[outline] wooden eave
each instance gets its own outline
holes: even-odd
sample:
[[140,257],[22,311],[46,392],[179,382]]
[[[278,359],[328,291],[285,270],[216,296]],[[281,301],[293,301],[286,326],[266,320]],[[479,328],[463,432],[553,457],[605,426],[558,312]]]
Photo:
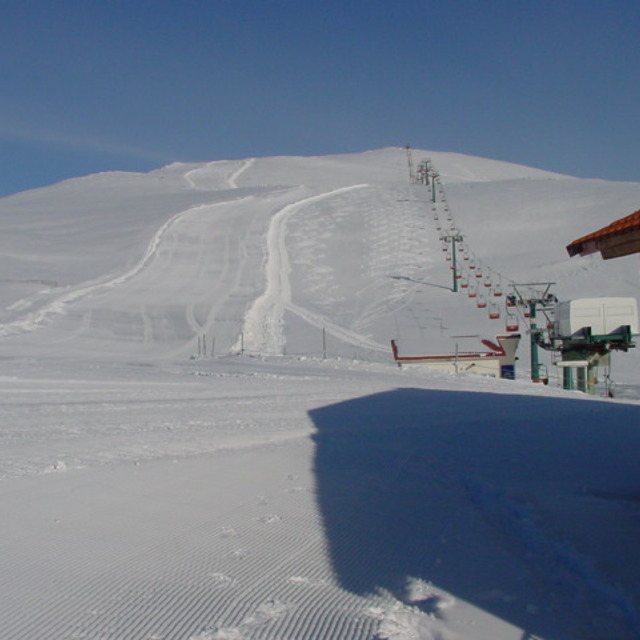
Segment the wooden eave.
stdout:
[[620,257],[640,252],[640,209],[630,215],[615,221],[599,230],[575,240],[566,247],[567,251],[571,257],[578,255],[588,255],[595,252],[600,251],[604,259]]

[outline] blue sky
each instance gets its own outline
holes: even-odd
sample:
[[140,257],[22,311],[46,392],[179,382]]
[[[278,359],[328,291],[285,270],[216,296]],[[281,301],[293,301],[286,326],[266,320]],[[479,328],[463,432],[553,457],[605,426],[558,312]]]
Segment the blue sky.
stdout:
[[453,151],[520,163],[578,176],[640,181],[638,146],[640,138],[640,2],[633,0],[186,0],[2,0],[0,10],[0,195],[49,184],[66,178],[106,170],[146,171],[173,161],[202,161],[276,155],[317,155],[405,145],[439,151]]

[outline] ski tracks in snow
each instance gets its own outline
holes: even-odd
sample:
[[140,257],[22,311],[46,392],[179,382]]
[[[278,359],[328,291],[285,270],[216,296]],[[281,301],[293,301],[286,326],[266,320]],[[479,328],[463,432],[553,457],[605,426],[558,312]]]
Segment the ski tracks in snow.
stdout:
[[[65,313],[68,306],[88,296],[100,293],[126,283],[135,277],[149,265],[156,256],[163,239],[171,227],[185,217],[195,212],[208,208],[228,205],[230,201],[224,201],[211,204],[202,204],[177,213],[168,220],[155,232],[142,257],[134,267],[120,276],[106,281],[89,283],[69,291],[43,307],[30,313],[25,317],[0,326],[0,336],[5,336],[10,334],[33,331],[54,317]],[[239,200],[250,200],[253,196],[248,196]]]
[[254,164],[256,158],[251,158],[246,160],[245,160],[237,170],[228,177],[228,183],[231,188],[238,188],[237,181],[241,174]]
[[291,269],[285,242],[289,218],[306,206],[347,192],[367,187],[367,184],[358,184],[340,188],[305,198],[285,206],[272,217],[266,236],[266,249],[265,272],[266,284],[264,293],[255,300],[245,317],[242,339],[242,345],[236,343],[235,350],[243,349],[262,354],[282,354],[285,346],[285,339],[283,329],[283,321],[285,310],[297,315],[309,323],[325,330],[339,339],[378,351],[387,351],[385,347],[345,328],[339,326],[322,316],[293,304],[289,274]]
[[[198,182],[202,182],[210,186],[214,185],[219,188],[225,185],[234,190],[238,188],[237,180],[243,173],[254,164],[256,158],[250,158],[240,162],[240,166],[230,174],[226,175],[223,165],[231,163],[226,161],[216,161],[193,169],[184,174],[184,178],[191,189],[197,190],[208,187],[198,184]],[[222,168],[217,171],[214,169],[214,165]]]

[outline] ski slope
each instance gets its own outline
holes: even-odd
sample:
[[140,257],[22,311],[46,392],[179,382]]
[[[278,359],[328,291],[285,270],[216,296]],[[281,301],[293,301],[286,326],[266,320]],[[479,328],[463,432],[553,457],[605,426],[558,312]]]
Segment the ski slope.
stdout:
[[145,175],[108,172],[1,199],[0,280],[0,501],[5,515],[0,525],[0,638],[158,640],[301,639],[551,640],[634,639],[640,627],[640,584],[637,573],[640,366],[635,351],[613,358],[619,400],[606,400],[560,390],[549,360],[550,386],[528,383],[528,352],[522,343],[516,382],[395,367],[388,343],[395,338],[405,353],[453,352],[504,332],[504,315],[494,321],[463,291],[455,292],[434,214],[455,222],[478,265],[503,283],[552,282],[557,297],[638,296],[638,256],[603,262],[598,256],[568,259],[566,243],[638,208],[640,184],[586,180],[461,154],[413,150],[415,161],[429,157],[441,176],[444,193],[434,204],[426,187],[410,183],[405,149],[392,148],[354,154],[305,158],[281,157],[169,165]]
[[[388,150],[325,158],[270,158],[191,165],[173,165],[147,175],[101,174],[4,199],[2,212],[7,228],[3,251],[6,278],[0,290],[3,305],[1,333],[11,338],[4,345],[21,353],[45,350],[62,342],[68,349],[108,357],[179,358],[214,349],[218,354],[245,352],[263,355],[334,355],[387,361],[389,340],[397,339],[405,353],[449,352],[474,348],[473,341],[456,336],[494,337],[504,331],[504,311],[499,322],[491,322],[462,293],[451,295],[451,273],[442,253],[432,209],[453,216],[476,260],[508,290],[510,282],[551,282],[558,298],[636,294],[637,263],[633,257],[604,263],[597,258],[570,261],[563,250],[566,243],[582,232],[633,209],[637,201],[638,185],[586,181],[493,161],[443,153],[428,154],[441,175],[446,194],[434,205],[425,186],[410,184],[404,150]],[[637,360],[633,354],[622,359],[623,382],[636,383]],[[14,256],[15,239],[24,239],[24,253]]]

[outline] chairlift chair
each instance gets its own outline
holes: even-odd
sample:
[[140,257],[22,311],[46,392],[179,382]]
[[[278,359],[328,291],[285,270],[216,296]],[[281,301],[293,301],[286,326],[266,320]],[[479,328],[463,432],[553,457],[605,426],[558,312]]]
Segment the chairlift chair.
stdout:
[[506,332],[515,332],[519,330],[519,323],[517,318],[514,314],[507,312],[506,317]]

